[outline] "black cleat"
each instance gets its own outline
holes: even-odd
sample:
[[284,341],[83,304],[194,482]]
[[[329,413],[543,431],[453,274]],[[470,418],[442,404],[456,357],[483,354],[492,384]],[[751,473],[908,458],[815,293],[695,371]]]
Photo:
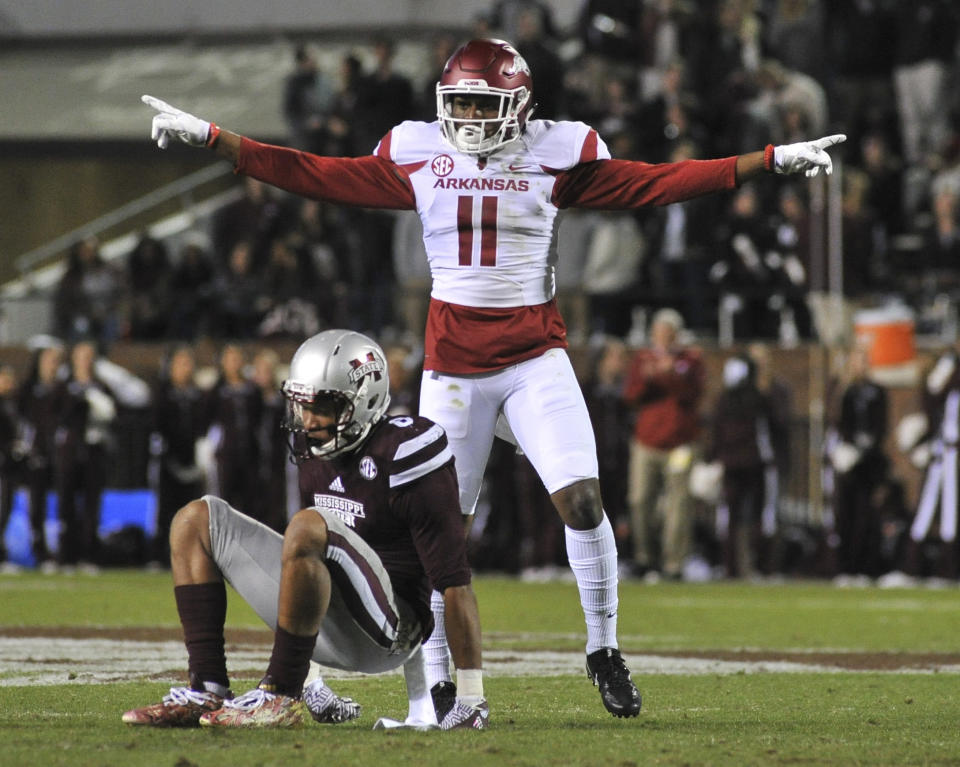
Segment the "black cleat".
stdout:
[[586,661],[587,675],[599,689],[604,706],[614,717],[633,717],[638,715],[642,704],[642,699],[618,650],[613,648],[603,648],[588,655]]
[[431,689],[431,694],[438,722],[443,722],[445,718],[455,704],[457,692],[456,684],[451,681],[439,681]]

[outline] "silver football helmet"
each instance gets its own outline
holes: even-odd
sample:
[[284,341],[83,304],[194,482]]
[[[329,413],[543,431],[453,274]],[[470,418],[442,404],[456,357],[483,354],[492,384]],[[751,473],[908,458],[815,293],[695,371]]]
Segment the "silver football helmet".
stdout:
[[[315,457],[328,459],[358,447],[385,413],[390,402],[387,363],[381,347],[368,337],[356,332],[338,329],[324,331],[304,341],[293,356],[288,377],[282,384],[282,392],[287,401],[287,411],[283,426],[290,434],[290,448],[294,458],[299,461]],[[306,432],[303,421],[303,407],[331,406],[336,417],[333,435],[325,441],[312,438]]]

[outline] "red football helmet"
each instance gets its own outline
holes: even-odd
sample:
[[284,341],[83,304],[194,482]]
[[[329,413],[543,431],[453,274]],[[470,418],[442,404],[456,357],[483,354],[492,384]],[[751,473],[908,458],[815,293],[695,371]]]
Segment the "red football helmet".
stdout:
[[[438,117],[444,138],[459,151],[466,154],[487,156],[520,136],[533,109],[533,90],[530,69],[521,55],[507,42],[495,39],[476,39],[461,45],[447,61],[437,86],[437,101]],[[453,101],[456,96],[478,96],[488,96],[500,99],[498,117],[489,119],[458,119],[453,116]]]

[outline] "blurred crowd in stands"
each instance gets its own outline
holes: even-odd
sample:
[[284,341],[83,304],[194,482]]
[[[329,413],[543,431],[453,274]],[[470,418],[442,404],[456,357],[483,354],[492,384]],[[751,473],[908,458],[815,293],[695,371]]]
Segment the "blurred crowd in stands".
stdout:
[[[727,322],[729,336],[791,343],[812,338],[832,343],[845,335],[824,309],[825,291],[842,292],[849,310],[897,298],[921,314],[960,301],[958,201],[960,196],[959,6],[949,0],[703,0],[649,0],[629,3],[585,0],[578,23],[559,30],[547,2],[501,0],[474,21],[474,33],[513,40],[533,70],[538,118],[583,120],[596,128],[616,156],[653,162],[725,156],[832,132],[845,132],[849,140],[838,148],[836,186],[778,179],[748,184],[736,193],[627,214],[570,213],[563,233],[557,281],[572,340],[579,342],[596,332],[625,336],[637,309],[675,306],[695,332],[716,336]],[[373,334],[420,332],[428,282],[417,223],[407,215],[337,208],[287,196],[250,180],[241,181],[245,194],[177,250],[146,237],[122,263],[103,264],[94,242],[76,243],[57,297],[57,333],[62,337],[156,339],[301,337],[318,327],[351,326]],[[367,155],[389,128],[405,119],[435,119],[435,77],[458,38],[441,33],[421,47],[429,76],[421,83],[395,69],[394,41],[381,37],[342,58],[338,71],[322,71],[310,42],[296,46],[282,102],[290,146],[326,155]],[[830,237],[838,244],[843,269],[830,276]]]
[[[870,377],[869,350],[858,344],[837,352],[825,394],[826,413],[821,425],[796,396],[797,381],[771,344],[756,342],[709,355],[697,344],[677,309],[663,308],[653,314],[648,341],[634,348],[617,336],[596,337],[576,364],[596,435],[605,508],[614,526],[623,576],[657,580],[709,580],[718,578],[835,577],[841,582],[903,585],[921,577],[954,580],[960,575],[960,544],[956,541],[958,474],[957,433],[960,422],[960,342],[926,365],[911,397],[914,408],[896,426],[887,388]],[[167,567],[169,524],[178,507],[205,493],[214,493],[280,532],[299,507],[296,475],[281,427],[286,405],[279,391],[291,347],[272,343],[168,344],[151,375],[137,375],[103,355],[89,340],[67,345],[50,335],[33,338],[29,365],[0,365],[0,532],[17,557],[0,547],[0,572],[15,572],[26,563],[47,571],[95,572],[104,565]],[[505,441],[495,440],[469,542],[476,570],[515,573],[532,580],[566,575],[563,535],[547,494],[527,458]],[[417,412],[422,357],[418,348],[394,340],[385,344],[391,383],[391,415]],[[104,534],[101,501],[106,488],[148,488],[154,501],[146,520]],[[10,523],[17,492],[23,513],[18,541]],[[904,464],[923,482],[921,491],[908,494]],[[822,425],[822,438],[813,444],[812,433]]]
[[[698,578],[785,573],[876,578],[890,572],[956,577],[955,531],[929,524],[919,537],[908,535],[913,510],[884,450],[889,417],[885,390],[868,379],[862,350],[851,344],[850,312],[896,298],[918,314],[960,303],[960,54],[960,7],[952,0],[585,0],[575,26],[559,29],[546,1],[501,0],[473,21],[473,34],[511,39],[532,67],[538,118],[583,120],[597,129],[616,157],[656,162],[725,156],[836,132],[846,133],[833,182],[759,180],[732,193],[630,214],[570,213],[561,229],[558,292],[572,342],[589,354],[582,381],[595,424],[606,508],[616,528],[623,567],[637,577]],[[150,485],[158,492],[158,533],[139,558],[165,565],[164,527],[180,502],[209,489],[280,530],[294,497],[279,422],[277,342],[300,340],[326,327],[352,327],[378,338],[391,356],[394,409],[415,411],[429,279],[416,216],[337,207],[286,195],[251,179],[242,179],[243,193],[175,249],[146,235],[125,259],[108,263],[93,239],[75,243],[55,298],[54,341],[37,348],[30,375],[15,387],[10,368],[0,372],[4,424],[4,515],[8,515],[10,478],[31,488],[35,559],[53,562],[42,540],[40,499],[48,489],[72,499],[82,482],[88,505],[61,504],[60,564],[105,561],[95,550],[93,498],[103,489],[110,422],[140,412]],[[376,38],[367,55],[347,54],[336,71],[322,71],[309,42],[296,46],[283,100],[289,146],[326,155],[366,155],[393,124],[437,115],[433,76],[420,83],[395,69],[393,40]],[[474,566],[544,576],[563,563],[562,534],[545,491],[527,461],[498,440],[471,536]],[[848,349],[830,395],[822,453],[825,512],[822,530],[783,523],[791,468],[807,413],[796,413],[789,384],[770,368],[770,346],[790,347],[807,338]],[[118,340],[162,342],[171,348],[147,403],[124,403],[117,389],[75,372],[84,343],[103,354]],[[707,400],[702,354],[690,339],[724,336],[740,345],[724,362],[719,394]],[[955,382],[949,375],[934,397],[925,389],[928,420],[909,449],[936,443]],[[438,72],[459,39],[442,33],[423,48],[427,71]],[[218,344],[218,371],[198,376],[193,346],[203,339]],[[841,274],[830,274],[831,235],[840,225]],[[828,291],[842,293],[846,312],[839,322],[826,308]],[[82,446],[69,461],[63,457],[66,444]]]

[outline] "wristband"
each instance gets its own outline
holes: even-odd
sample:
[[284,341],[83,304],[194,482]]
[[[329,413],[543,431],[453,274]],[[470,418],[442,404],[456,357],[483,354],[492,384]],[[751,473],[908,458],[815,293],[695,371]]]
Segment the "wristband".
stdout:
[[205,147],[214,148],[220,136],[221,128],[211,121],[207,139],[205,143]]
[[775,172],[775,159],[774,161],[775,150],[773,144],[768,144],[764,150],[764,155],[763,159],[764,163],[764,168],[769,172]]

